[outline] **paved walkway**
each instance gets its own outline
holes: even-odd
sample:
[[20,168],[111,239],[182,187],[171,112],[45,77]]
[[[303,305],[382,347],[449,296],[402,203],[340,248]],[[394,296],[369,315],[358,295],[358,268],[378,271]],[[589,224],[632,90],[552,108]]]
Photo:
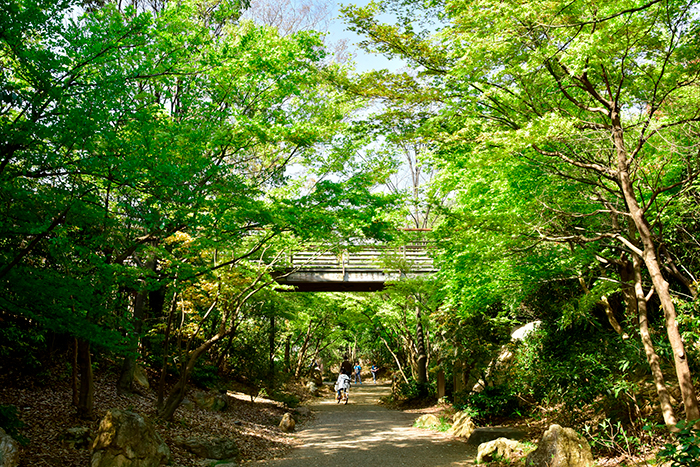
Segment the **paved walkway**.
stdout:
[[475,448],[443,433],[411,427],[418,415],[389,410],[377,405],[378,398],[389,394],[389,386],[369,384],[353,385],[350,394],[350,401],[347,405],[339,404],[330,399],[318,399],[310,407],[317,419],[296,434],[303,443],[302,447],[295,449],[287,458],[255,463],[261,465],[280,467],[328,467],[353,465],[391,467],[402,466],[423,467],[474,466]]

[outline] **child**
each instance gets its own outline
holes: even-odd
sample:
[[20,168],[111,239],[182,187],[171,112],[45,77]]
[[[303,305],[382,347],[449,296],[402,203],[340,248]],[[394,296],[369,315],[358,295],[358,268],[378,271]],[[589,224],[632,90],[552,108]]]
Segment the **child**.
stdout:
[[335,389],[337,393],[337,401],[338,403],[343,399],[347,405],[348,399],[348,392],[350,385],[350,376],[346,374],[340,373],[335,384]]

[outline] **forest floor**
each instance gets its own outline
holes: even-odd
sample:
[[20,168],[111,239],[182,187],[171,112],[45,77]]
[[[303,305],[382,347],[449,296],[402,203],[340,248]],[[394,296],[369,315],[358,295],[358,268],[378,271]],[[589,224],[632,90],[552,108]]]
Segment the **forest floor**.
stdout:
[[[134,411],[146,416],[156,424],[156,429],[171,449],[173,467],[200,467],[202,459],[177,446],[174,441],[177,436],[206,438],[225,437],[234,439],[240,449],[241,461],[253,461],[282,456],[300,443],[294,436],[281,432],[278,425],[284,413],[290,411],[281,403],[257,397],[254,402],[245,394],[228,392],[228,408],[219,412],[212,412],[199,409],[187,410],[179,407],[172,422],[159,421],[154,417],[156,398],[154,390],[142,395],[121,396],[116,394],[116,374],[96,375],[95,412],[96,420],[88,421],[78,418],[72,405],[72,391],[69,383],[53,382],[43,385],[32,379],[15,379],[1,378],[0,383],[0,405],[12,405],[18,407],[18,415],[24,426],[19,431],[29,442],[20,449],[20,467],[84,467],[90,465],[90,452],[86,447],[76,448],[62,442],[62,437],[68,428],[89,427],[93,436],[108,409],[117,408]],[[303,423],[311,416],[306,409],[293,414],[296,420]]]

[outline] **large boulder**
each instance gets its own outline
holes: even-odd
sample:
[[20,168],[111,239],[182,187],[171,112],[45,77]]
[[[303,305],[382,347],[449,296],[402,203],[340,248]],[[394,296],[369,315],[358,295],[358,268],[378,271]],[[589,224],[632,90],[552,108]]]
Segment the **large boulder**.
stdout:
[[236,459],[239,455],[239,449],[235,441],[229,438],[215,438],[211,439],[196,437],[186,438],[178,437],[175,441],[178,445],[190,452],[198,456],[206,459],[227,460],[231,460]]
[[586,440],[570,428],[564,428],[556,424],[552,424],[544,434],[536,450],[532,452],[527,456],[526,465],[534,467],[592,467],[594,463],[590,447]]
[[468,439],[467,444],[479,446],[484,443],[495,440],[499,438],[506,438],[516,440],[521,440],[526,438],[526,433],[521,429],[513,427],[497,426],[489,426],[487,427],[478,427],[474,429]]
[[493,461],[495,456],[502,460],[513,461],[515,453],[521,453],[523,449],[524,445],[518,441],[505,438],[499,438],[479,445],[476,460],[477,464]]
[[110,409],[100,423],[97,435],[92,446],[91,467],[157,467],[165,463],[169,462],[171,453],[169,448],[155,430],[153,424],[146,418],[134,412]]
[[465,438],[469,438],[476,427],[472,421],[470,416],[465,412],[458,412],[454,415],[452,427],[448,431],[448,433],[456,437]]
[[424,414],[416,419],[414,423],[414,427],[425,428],[431,428],[438,427],[442,424],[440,420],[435,414]]
[[227,406],[228,402],[225,394],[218,393],[208,393],[199,391],[194,393],[193,398],[196,405],[204,410],[213,411],[223,411]]
[[141,391],[148,391],[150,388],[150,384],[147,375],[145,371],[140,365],[136,365],[134,369],[134,385]]
[[493,384],[498,385],[503,384],[510,373],[509,370],[512,366],[514,357],[512,350],[513,346],[517,346],[518,344],[526,339],[532,334],[539,329],[542,321],[535,321],[526,324],[518,328],[511,333],[511,342],[501,348],[499,352],[488,366],[488,368],[485,379],[478,379],[472,387],[472,391],[477,392],[482,392],[487,386],[486,380]]
[[181,407],[185,410],[189,411],[193,411],[197,408],[196,404],[187,398],[184,398],[181,403],[180,406]]
[[0,467],[17,467],[19,464],[19,444],[0,427]]
[[279,427],[283,432],[290,433],[294,431],[296,423],[290,412],[284,413],[284,415],[279,425]]

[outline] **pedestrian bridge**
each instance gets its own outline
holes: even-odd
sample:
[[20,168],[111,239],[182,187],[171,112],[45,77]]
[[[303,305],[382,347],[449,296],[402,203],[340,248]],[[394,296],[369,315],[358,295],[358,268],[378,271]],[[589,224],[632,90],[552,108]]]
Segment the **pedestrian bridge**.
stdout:
[[296,252],[291,255],[286,269],[279,272],[276,279],[279,284],[294,286],[294,291],[332,291],[357,292],[382,290],[386,282],[399,280],[403,277],[416,277],[436,272],[432,258],[428,255],[429,249],[427,242],[418,242],[397,248],[377,245],[358,247],[338,252],[311,249],[303,252]]

